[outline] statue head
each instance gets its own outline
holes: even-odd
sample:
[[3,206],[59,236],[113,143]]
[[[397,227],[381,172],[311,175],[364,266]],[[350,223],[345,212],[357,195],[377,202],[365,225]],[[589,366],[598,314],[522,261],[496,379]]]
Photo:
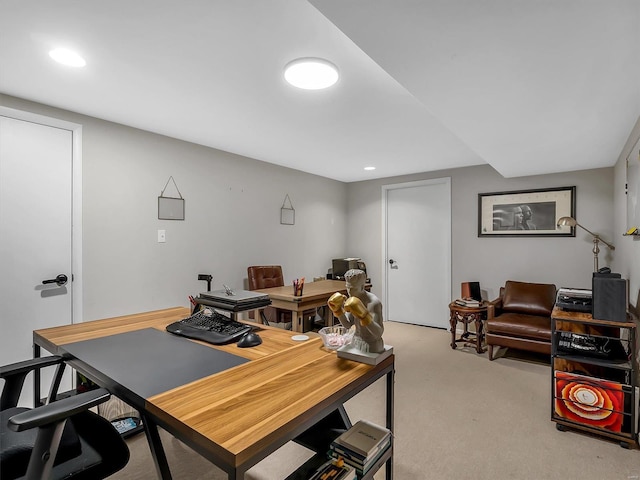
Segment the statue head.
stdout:
[[364,291],[364,286],[366,282],[366,274],[364,271],[357,269],[351,269],[346,272],[344,276],[346,283],[347,291],[350,296],[360,291]]

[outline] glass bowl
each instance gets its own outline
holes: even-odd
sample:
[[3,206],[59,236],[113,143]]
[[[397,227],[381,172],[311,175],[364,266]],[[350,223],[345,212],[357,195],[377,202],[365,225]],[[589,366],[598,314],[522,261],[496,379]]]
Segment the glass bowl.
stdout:
[[354,333],[353,329],[347,329],[341,326],[332,326],[320,329],[318,333],[321,337],[326,348],[332,350],[336,350],[343,346],[351,343],[353,339]]

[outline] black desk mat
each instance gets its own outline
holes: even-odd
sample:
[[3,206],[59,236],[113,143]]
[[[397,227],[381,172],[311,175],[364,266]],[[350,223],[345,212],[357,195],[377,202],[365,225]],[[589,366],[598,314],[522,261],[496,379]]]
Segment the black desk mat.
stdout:
[[103,387],[117,390],[124,388],[142,400],[165,391],[245,363],[248,359],[193,342],[185,338],[151,328],[119,334],[63,345],[63,349],[108,383]]

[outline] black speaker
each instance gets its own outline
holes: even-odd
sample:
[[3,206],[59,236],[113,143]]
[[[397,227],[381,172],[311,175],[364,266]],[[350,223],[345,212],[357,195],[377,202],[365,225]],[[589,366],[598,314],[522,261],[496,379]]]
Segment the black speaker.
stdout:
[[608,275],[604,276],[594,274],[592,291],[593,299],[593,318],[599,320],[607,320],[612,321],[625,322],[627,318],[626,313],[628,303],[627,292],[627,283],[626,279],[612,277]]

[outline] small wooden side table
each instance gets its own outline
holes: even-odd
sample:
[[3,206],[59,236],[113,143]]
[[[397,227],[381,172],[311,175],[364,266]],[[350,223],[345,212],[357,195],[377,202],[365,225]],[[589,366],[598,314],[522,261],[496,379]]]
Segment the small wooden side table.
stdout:
[[[484,302],[478,307],[468,307],[459,305],[454,301],[449,304],[450,313],[451,339],[451,349],[457,349],[457,342],[464,342],[466,346],[475,344],[477,353],[484,353],[483,343],[484,341],[484,323],[487,313],[487,307]],[[460,338],[456,339],[456,328],[458,322],[463,322],[464,326],[464,331]],[[469,332],[468,327],[470,322],[475,322],[475,332]]]

